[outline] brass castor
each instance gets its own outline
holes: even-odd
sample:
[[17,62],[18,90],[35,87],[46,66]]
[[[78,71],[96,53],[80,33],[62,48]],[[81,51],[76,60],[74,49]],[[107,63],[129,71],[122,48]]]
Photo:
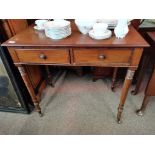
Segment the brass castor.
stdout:
[[138,93],[134,90],[132,90],[131,93],[132,95],[136,95]]
[[40,117],[43,117],[43,114],[40,110],[38,113]]
[[119,124],[122,124],[122,121],[121,120],[117,120],[118,125]]
[[136,113],[138,116],[143,116],[144,114],[141,110],[137,110]]

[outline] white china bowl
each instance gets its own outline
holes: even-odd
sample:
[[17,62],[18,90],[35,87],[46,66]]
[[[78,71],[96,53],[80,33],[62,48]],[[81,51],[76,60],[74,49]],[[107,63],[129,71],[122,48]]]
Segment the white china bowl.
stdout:
[[108,24],[104,23],[97,23],[93,25],[93,29],[95,33],[101,35],[99,34],[104,34],[106,31],[108,27]]
[[55,39],[61,39],[65,38],[70,35],[71,35],[71,31],[70,22],[65,20],[54,20],[56,21],[51,21],[47,22],[44,24],[45,30],[45,35],[50,38]]
[[79,30],[82,34],[88,34],[90,30],[91,30],[93,26],[96,22],[96,20],[87,20],[81,19],[77,19],[76,18],[75,23],[77,26]]

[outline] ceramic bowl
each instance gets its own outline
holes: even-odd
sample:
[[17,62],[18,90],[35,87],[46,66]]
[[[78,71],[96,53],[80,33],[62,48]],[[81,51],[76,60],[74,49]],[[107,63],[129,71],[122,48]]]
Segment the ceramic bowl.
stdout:
[[96,22],[96,20],[87,20],[81,19],[77,19],[76,18],[75,23],[77,26],[79,31],[83,34],[88,34],[90,30],[91,30],[93,26]]
[[108,27],[108,24],[104,23],[97,23],[93,25],[93,29],[94,31],[97,35],[104,34]]

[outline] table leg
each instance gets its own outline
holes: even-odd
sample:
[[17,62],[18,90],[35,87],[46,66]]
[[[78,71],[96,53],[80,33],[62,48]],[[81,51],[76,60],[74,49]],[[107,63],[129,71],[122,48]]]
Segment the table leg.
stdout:
[[53,88],[54,86],[54,85],[52,81],[52,74],[50,72],[49,66],[46,65],[45,67],[47,75],[48,84],[52,86]]
[[128,92],[129,89],[135,72],[135,69],[132,68],[132,69],[129,68],[127,72],[124,84],[122,90],[122,92],[119,106],[118,107],[117,119],[118,123],[121,123],[121,117],[123,110],[123,109],[125,102]]
[[75,73],[80,77],[82,77],[83,73],[83,68],[81,67],[74,67],[75,69]]
[[139,116],[143,116],[145,110],[148,103],[149,98],[150,96],[145,95],[145,97],[144,97],[142,105],[140,109],[136,111],[137,115]]
[[118,67],[115,67],[113,72],[112,83],[111,89],[114,93],[114,91],[116,80],[118,69]]
[[39,114],[41,116],[42,116],[41,109],[39,105],[39,100],[37,98],[34,90],[30,80],[27,74],[25,67],[23,65],[21,66],[17,66],[19,71],[26,86],[29,92],[33,102],[36,110]]
[[143,62],[142,60],[142,65],[138,74],[137,81],[135,89],[131,91],[132,96],[133,95],[136,95],[138,92],[142,82],[144,75],[145,72],[149,62],[150,58],[148,55],[144,55]]

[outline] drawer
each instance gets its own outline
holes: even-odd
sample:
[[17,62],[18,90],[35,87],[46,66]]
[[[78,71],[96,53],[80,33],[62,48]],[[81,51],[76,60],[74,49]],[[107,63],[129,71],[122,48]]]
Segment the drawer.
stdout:
[[39,49],[31,49],[33,50],[27,49],[16,49],[16,53],[18,58],[21,63],[35,63],[50,64],[50,63],[57,64],[61,63],[62,64],[69,64],[70,62],[69,54],[69,50],[67,49],[51,49],[47,50],[47,49],[45,50],[41,49],[37,50]]
[[132,50],[130,49],[111,49],[106,48],[102,49],[74,49],[74,63],[77,64],[89,64],[96,65],[117,64],[115,65],[121,64],[119,65],[124,64],[129,65],[130,63],[131,58],[132,54]]

